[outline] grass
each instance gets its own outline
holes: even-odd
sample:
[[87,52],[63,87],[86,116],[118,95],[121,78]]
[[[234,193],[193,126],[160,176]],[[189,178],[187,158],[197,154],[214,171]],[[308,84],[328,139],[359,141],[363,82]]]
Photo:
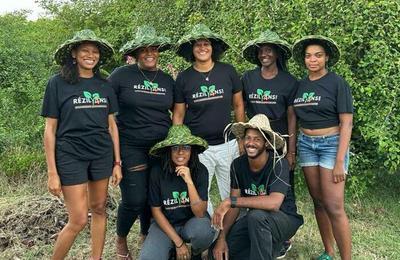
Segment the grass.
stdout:
[[[400,187],[399,174],[383,177],[379,180],[377,185],[362,197],[353,197],[348,195],[346,199],[346,210],[351,221],[354,259],[400,259],[400,198],[398,194]],[[304,216],[305,223],[293,239],[293,247],[286,259],[309,259],[318,255],[323,250],[314,216],[312,204],[306,188],[300,178],[300,182],[296,187],[298,211]],[[17,202],[46,194],[45,175],[31,175],[22,180],[11,180],[0,176],[0,217],[7,210],[12,209]],[[39,242],[30,247],[26,245],[15,236],[13,245],[0,252],[0,259],[49,259],[53,245],[46,245]],[[78,237],[67,259],[88,259],[90,251],[90,238],[88,229],[85,229]],[[109,213],[106,242],[103,259],[115,259],[114,248],[116,210]],[[132,229],[129,238],[129,245],[134,256],[138,253],[139,246],[138,239],[139,227],[137,222]],[[214,181],[211,196],[214,204],[218,203],[218,192]],[[118,188],[110,190],[112,197],[118,198],[119,194]],[[35,214],[35,209],[19,209],[23,210],[30,210]],[[0,231],[0,241],[4,234]]]

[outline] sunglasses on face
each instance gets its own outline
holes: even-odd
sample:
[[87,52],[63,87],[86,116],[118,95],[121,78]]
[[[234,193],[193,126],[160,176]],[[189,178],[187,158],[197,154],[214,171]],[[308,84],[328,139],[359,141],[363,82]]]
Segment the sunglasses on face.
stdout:
[[189,145],[174,145],[176,146],[172,146],[171,149],[174,152],[176,152],[180,150],[186,151],[190,151],[191,150],[191,146]]

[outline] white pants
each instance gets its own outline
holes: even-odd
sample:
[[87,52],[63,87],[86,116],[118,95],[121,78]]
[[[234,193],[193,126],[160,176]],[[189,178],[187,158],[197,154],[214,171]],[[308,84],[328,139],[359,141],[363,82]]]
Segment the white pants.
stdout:
[[211,217],[213,213],[213,207],[211,202],[210,193],[211,184],[214,174],[216,175],[217,182],[220,196],[222,200],[230,196],[230,167],[232,162],[235,158],[239,156],[239,153],[237,141],[235,139],[225,143],[217,145],[210,145],[208,149],[198,156],[201,163],[205,165],[209,173],[209,182],[208,193],[209,197],[208,202],[208,211]]

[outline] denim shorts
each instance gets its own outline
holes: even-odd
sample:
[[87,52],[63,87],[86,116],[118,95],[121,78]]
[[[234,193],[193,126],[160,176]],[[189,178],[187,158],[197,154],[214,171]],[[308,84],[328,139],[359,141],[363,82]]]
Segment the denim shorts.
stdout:
[[[339,134],[332,135],[326,136],[312,136],[306,135],[300,132],[298,139],[298,155],[301,167],[314,166],[320,166],[332,170],[334,167],[336,162],[336,158],[339,142]],[[345,157],[345,163],[344,165],[346,174],[348,172],[349,160],[349,150],[347,150]]]

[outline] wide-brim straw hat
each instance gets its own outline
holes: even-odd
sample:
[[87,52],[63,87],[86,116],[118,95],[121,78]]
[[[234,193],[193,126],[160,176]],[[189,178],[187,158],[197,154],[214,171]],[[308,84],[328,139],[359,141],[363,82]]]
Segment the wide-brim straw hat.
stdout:
[[73,48],[80,44],[84,42],[90,42],[96,44],[99,49],[100,53],[100,58],[99,63],[104,64],[113,54],[113,50],[112,46],[109,42],[104,39],[97,37],[93,31],[88,29],[86,29],[75,33],[72,39],[69,39],[59,46],[54,55],[54,58],[57,64],[64,65],[68,56],[71,56],[71,52]]
[[159,156],[163,153],[165,153],[165,149],[172,146],[179,145],[190,145],[196,147],[200,153],[207,149],[208,145],[206,141],[199,137],[192,135],[190,130],[187,126],[183,125],[173,125],[169,130],[168,134],[165,140],[161,141],[153,146],[150,150],[150,154],[154,156]]
[[291,49],[291,45],[286,41],[280,38],[278,34],[272,31],[268,30],[267,31],[261,32],[259,36],[255,39],[251,40],[247,43],[243,49],[242,53],[244,58],[251,63],[261,66],[258,56],[258,51],[260,47],[264,44],[270,44],[275,46],[282,58],[284,63],[292,56]]
[[222,51],[225,52],[229,47],[228,43],[223,39],[223,37],[216,33],[211,31],[210,28],[203,24],[196,24],[188,34],[184,36],[178,41],[177,46],[177,50],[176,52],[178,56],[183,57],[187,61],[191,61],[193,50],[193,43],[200,39],[209,39],[213,46],[220,45]]
[[267,135],[265,138],[268,138],[270,143],[275,146],[275,150],[285,150],[284,147],[286,147],[286,142],[284,138],[280,134],[273,131],[270,125],[269,119],[266,115],[262,114],[258,114],[253,117],[246,123],[240,122],[232,124],[231,130],[234,135],[238,138],[243,138],[247,129],[255,129]]
[[310,35],[302,38],[298,40],[294,43],[292,53],[293,51],[293,57],[296,62],[301,65],[305,65],[304,61],[305,55],[305,49],[311,44],[318,44],[324,47],[326,52],[329,57],[327,64],[329,66],[333,66],[339,61],[340,57],[340,50],[338,46],[335,41],[327,37],[319,35]]
[[155,28],[151,26],[146,25],[138,27],[134,38],[123,45],[120,51],[123,55],[127,55],[131,54],[140,48],[144,47],[157,46],[159,52],[165,51],[171,48],[172,46],[170,38],[161,35],[157,35]]

